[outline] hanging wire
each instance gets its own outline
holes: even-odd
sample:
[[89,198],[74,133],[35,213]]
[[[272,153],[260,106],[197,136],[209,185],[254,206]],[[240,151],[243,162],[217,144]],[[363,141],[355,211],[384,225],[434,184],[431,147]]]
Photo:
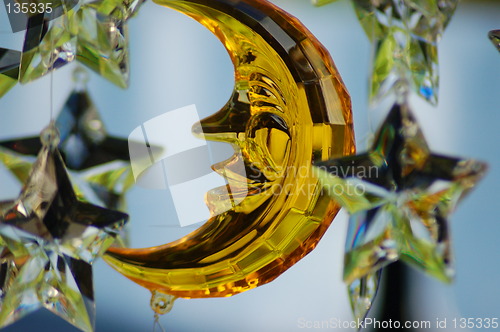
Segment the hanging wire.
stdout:
[[160,317],[158,313],[155,313],[154,315],[154,319],[153,330],[151,331],[155,332],[157,327],[158,327],[159,331],[162,332],[166,332],[165,328],[163,328],[159,321],[159,317]]
[[[57,53],[56,53],[54,48],[55,46],[54,42],[54,38],[51,38],[50,45],[50,49],[51,51],[49,60],[50,62],[50,123],[52,123],[54,118],[54,72],[55,68],[54,67],[56,60]],[[49,20],[47,23],[47,31],[48,31],[50,27],[53,23],[52,24]],[[45,21],[41,23],[45,25]]]
[[409,81],[403,77],[405,76],[400,76],[400,77],[395,83],[395,88],[394,88],[396,96],[396,103],[401,104],[405,104],[409,103],[410,87]]
[[40,138],[42,145],[50,148],[53,149],[57,148],[60,142],[60,137],[59,132],[56,126],[55,125],[54,121],[51,121],[48,126],[43,129],[40,134]]

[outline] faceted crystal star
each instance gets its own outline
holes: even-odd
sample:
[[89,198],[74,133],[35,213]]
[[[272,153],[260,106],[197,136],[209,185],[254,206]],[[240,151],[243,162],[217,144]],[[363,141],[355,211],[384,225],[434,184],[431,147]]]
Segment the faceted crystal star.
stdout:
[[[488,35],[491,41],[496,48],[500,51],[500,30],[491,30]],[[1,91],[0,94],[1,96]]]
[[360,22],[375,48],[370,89],[370,97],[372,102],[376,102],[393,91],[395,82],[401,80],[412,86],[418,94],[433,104],[437,104],[438,94],[438,57],[437,42],[448,23],[456,7],[458,0],[437,1],[433,0],[353,0],[355,9]]
[[[60,133],[61,139],[59,146],[75,186],[78,196],[94,204],[120,210],[123,208],[123,195],[132,185],[134,181],[129,162],[129,144],[127,140],[107,135],[104,125],[94,105],[85,90],[80,91],[74,90],[68,99],[56,122],[56,126]],[[25,182],[30,171],[33,157],[25,156],[36,156],[40,149],[41,145],[38,137],[31,137],[0,142],[0,159],[6,166],[21,182]]]
[[324,187],[350,214],[349,229],[346,244],[344,279],[351,287],[364,278],[372,279],[378,270],[397,260],[402,260],[444,281],[451,281],[453,274],[452,259],[447,218],[459,201],[476,183],[485,173],[486,165],[477,161],[446,157],[431,153],[419,127],[407,105],[396,104],[391,111],[379,130],[373,146],[367,153],[320,163],[314,169]]
[[[117,233],[129,216],[125,214],[79,201],[74,193],[62,160],[51,139],[46,139],[31,173],[18,199],[14,201],[0,203],[1,273],[0,285],[1,295],[0,326],[5,326],[42,307],[51,311],[84,331],[94,331],[95,311],[93,291],[91,263],[111,245]],[[46,136],[50,136],[51,132],[45,131]]]
[[17,84],[19,75],[19,67],[21,52],[18,51],[0,48],[0,98],[6,94],[9,90]]
[[20,83],[26,83],[42,76],[70,62],[77,60],[120,87],[126,88],[128,84],[129,72],[128,49],[128,36],[126,22],[131,16],[135,14],[142,2],[141,0],[98,0],[96,1],[84,1],[80,7],[65,11],[64,15],[52,20],[42,16],[31,17],[29,21],[22,55],[20,73]]

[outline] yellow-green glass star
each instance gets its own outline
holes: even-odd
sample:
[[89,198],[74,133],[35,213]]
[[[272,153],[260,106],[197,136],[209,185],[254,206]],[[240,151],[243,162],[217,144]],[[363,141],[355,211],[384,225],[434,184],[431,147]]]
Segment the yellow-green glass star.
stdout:
[[56,19],[50,20],[41,16],[30,17],[21,59],[20,78],[20,83],[26,83],[45,75],[51,71],[75,60],[79,61],[113,83],[123,88],[128,86],[129,73],[128,36],[126,22],[138,9],[143,0],[122,1],[112,0],[84,1],[79,8],[68,10],[64,9],[65,13]]
[[431,153],[419,127],[407,105],[396,104],[380,127],[373,146],[366,153],[334,160],[318,163],[314,169],[326,191],[350,212],[344,267],[344,280],[351,285],[361,282],[361,278],[373,279],[378,270],[397,260],[402,260],[441,280],[448,282],[453,278],[453,266],[449,235],[448,217],[459,201],[476,183],[485,173],[486,165],[477,161],[446,157]]
[[356,13],[363,28],[373,44],[374,54],[370,87],[370,97],[373,103],[394,91],[397,80],[404,82],[409,86],[413,86],[415,92],[433,104],[437,104],[439,79],[438,66],[438,55],[437,42],[448,23],[457,5],[458,0],[447,0],[443,1],[427,0],[416,1],[412,0],[353,0]]
[[16,85],[18,81],[19,71],[19,67],[21,52],[18,51],[0,48],[0,98],[6,94],[10,89]]
[[125,214],[79,201],[73,190],[61,158],[54,142],[53,128],[44,131],[44,144],[31,173],[17,200],[8,202],[0,202],[1,273],[0,286],[0,327],[7,326],[39,308],[45,308],[84,331],[94,331],[95,311],[91,265],[113,242],[119,230],[129,217]]

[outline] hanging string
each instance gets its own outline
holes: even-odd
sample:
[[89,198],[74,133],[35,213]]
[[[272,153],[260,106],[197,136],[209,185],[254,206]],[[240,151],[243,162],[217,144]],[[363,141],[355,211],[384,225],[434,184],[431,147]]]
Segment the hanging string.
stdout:
[[[55,57],[54,42],[54,38],[51,38],[51,46],[50,51],[51,49],[50,60],[50,67],[51,65],[50,72],[50,92],[49,96],[50,100],[50,115],[49,124],[53,122],[54,104],[54,66],[55,62],[54,55]],[[47,24],[50,25],[50,23]]]
[[[54,118],[54,68],[55,60],[54,43],[54,39],[51,39],[50,44],[52,52],[49,59],[50,69],[49,80],[50,78],[49,89],[49,113],[50,117],[49,120],[49,124],[42,130],[40,135],[40,139],[43,145],[52,149],[56,149],[60,141],[59,132],[55,125]],[[45,24],[45,22],[42,23]]]
[[151,331],[155,332],[157,327],[158,327],[159,331],[162,332],[166,332],[166,331],[162,326],[159,321],[159,317],[160,317],[158,313],[155,313],[154,315],[154,319],[153,330]]

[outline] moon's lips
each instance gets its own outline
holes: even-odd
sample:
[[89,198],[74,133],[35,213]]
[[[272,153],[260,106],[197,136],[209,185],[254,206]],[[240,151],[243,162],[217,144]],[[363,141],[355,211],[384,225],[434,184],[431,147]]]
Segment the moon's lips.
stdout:
[[[248,196],[234,209],[212,218],[199,229],[177,241],[156,247],[141,249],[111,248],[105,257],[106,261],[121,273],[144,287],[182,297],[216,297],[233,295],[273,280],[314,248],[338,211],[338,207],[322,192],[317,180],[311,173],[311,165],[315,161],[352,154],[355,148],[349,96],[327,51],[297,19],[266,1],[244,0],[155,0],[160,4],[185,13],[204,25],[222,41],[229,53],[235,68],[235,87],[232,97],[221,110],[194,127],[193,132],[208,139],[231,143],[242,154],[243,163],[236,160],[240,154],[235,154],[232,159],[214,165],[214,170],[237,182]],[[220,194],[216,188],[207,194],[209,207],[216,213],[218,205],[232,198]],[[238,195],[238,190],[233,191],[231,195]]]

